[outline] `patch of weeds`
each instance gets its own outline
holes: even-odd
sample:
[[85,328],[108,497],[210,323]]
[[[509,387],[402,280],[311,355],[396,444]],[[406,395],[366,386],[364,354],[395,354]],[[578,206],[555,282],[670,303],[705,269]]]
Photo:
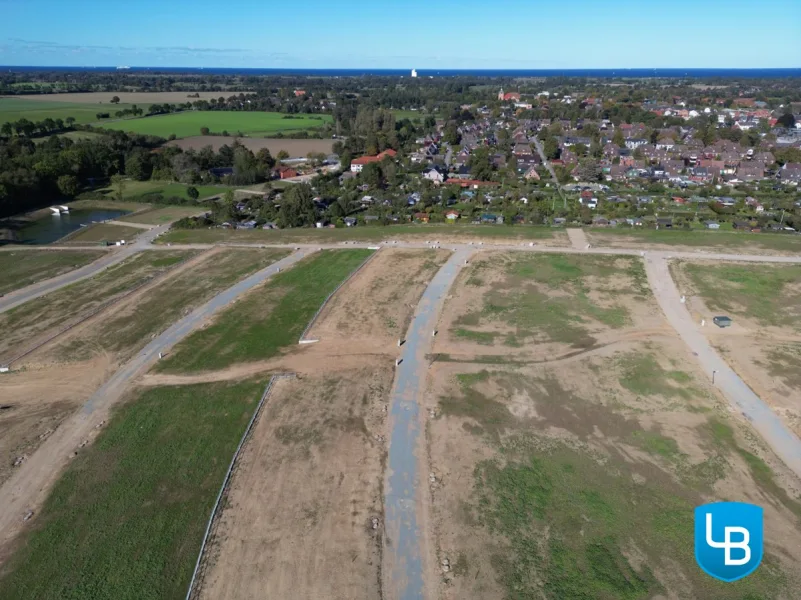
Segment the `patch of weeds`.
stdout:
[[652,354],[632,352],[618,357],[617,364],[621,371],[620,383],[625,389],[642,396],[651,396],[660,395],[666,398],[679,397],[685,400],[691,399],[698,392],[687,385],[692,379],[689,375],[681,371],[667,371],[662,368]]
[[452,572],[457,576],[463,576],[467,574],[469,569],[469,564],[466,556],[463,552],[459,552],[456,560],[453,565],[453,568]]
[[475,342],[482,345],[492,345],[497,334],[492,332],[487,332],[475,331],[462,328],[454,330],[454,334],[458,337]]
[[774,347],[767,351],[768,364],[767,368],[770,375],[779,378],[788,386],[796,389],[801,388],[801,344],[783,344],[785,345]]
[[484,371],[474,374],[465,374],[457,376],[462,388],[462,397],[458,398],[448,397],[440,397],[439,406],[442,414],[472,419],[483,430],[497,438],[506,427],[514,425],[515,419],[504,404],[488,397],[472,388],[472,386],[489,378],[489,373]]
[[662,435],[656,432],[641,430],[633,433],[631,437],[634,444],[648,452],[665,458],[672,461],[677,459],[682,456],[677,443],[674,439]]

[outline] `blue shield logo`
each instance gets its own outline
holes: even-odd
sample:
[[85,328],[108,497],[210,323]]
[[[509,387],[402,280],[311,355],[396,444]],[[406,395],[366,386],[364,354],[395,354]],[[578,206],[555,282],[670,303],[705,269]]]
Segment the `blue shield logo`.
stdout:
[[703,505],[695,508],[695,551],[696,559],[701,569],[711,576],[726,582],[732,582],[745,577],[754,572],[761,562],[763,555],[763,509],[755,505],[737,502],[721,502]]

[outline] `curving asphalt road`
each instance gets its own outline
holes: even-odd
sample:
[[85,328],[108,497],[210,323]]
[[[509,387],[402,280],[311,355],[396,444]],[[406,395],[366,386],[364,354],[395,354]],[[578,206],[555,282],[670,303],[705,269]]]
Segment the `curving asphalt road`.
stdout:
[[402,362],[397,368],[390,409],[390,431],[388,466],[385,483],[385,539],[383,559],[384,597],[388,600],[417,600],[425,597],[424,575],[426,550],[423,541],[420,506],[425,502],[426,485],[422,483],[418,467],[425,452],[420,419],[419,400],[424,390],[427,373],[426,355],[431,347],[432,336],[444,298],[472,249],[462,249],[455,252],[432,279],[420,300],[400,355]]
[[109,410],[122,396],[128,383],[137,375],[157,362],[159,352],[165,352],[200,326],[217,311],[225,307],[249,290],[265,281],[275,273],[277,268],[285,269],[312,253],[312,250],[301,250],[259,271],[222,292],[203,305],[171,326],[153,340],[133,358],[123,366],[87,400],[82,409],[61,425],[13,474],[0,488],[0,549],[16,536],[23,523],[22,518],[26,511],[42,504],[58,476],[69,461],[69,456],[85,440],[89,439],[98,423],[108,416]]
[[731,404],[745,416],[773,450],[797,476],[801,477],[801,440],[783,424],[780,418],[750,388],[718,354],[701,331],[680,299],[680,293],[669,271],[669,264],[665,257],[660,255],[652,256],[646,257],[646,270],[651,288],[668,321],[697,358],[704,370],[711,378],[712,372],[716,372],[715,385],[719,387]]
[[[0,299],[0,313],[7,311],[29,301],[71,284],[84,280],[111,266],[118,264],[134,254],[152,246],[152,242],[156,237],[169,229],[169,225],[155,227],[139,235],[135,242],[108,254],[89,264],[56,277],[41,281],[10,293]],[[50,247],[51,251],[58,251],[56,247]],[[16,249],[21,249],[26,247],[15,246]],[[68,252],[73,249],[63,249]]]

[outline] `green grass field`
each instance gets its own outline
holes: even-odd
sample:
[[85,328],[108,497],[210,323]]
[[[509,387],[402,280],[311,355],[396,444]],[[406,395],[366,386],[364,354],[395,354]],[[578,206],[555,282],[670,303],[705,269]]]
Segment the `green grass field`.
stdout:
[[[38,100],[7,97],[0,99],[0,124],[25,118],[31,121],[41,121],[47,118],[66,120],[67,117],[73,117],[79,125],[98,122],[97,113],[106,112],[110,113],[111,119],[115,118],[114,113],[121,110],[130,109],[133,105],[125,104],[119,104],[115,105],[107,102],[95,104],[61,102],[46,100]],[[136,105],[146,111],[149,105]]]
[[[187,190],[191,185],[165,181],[145,181],[125,180],[123,192],[123,198],[128,201],[147,200],[147,195],[154,194],[161,194],[165,199],[173,196],[188,200]],[[235,187],[219,185],[194,185],[199,193],[199,200],[219,195],[230,189],[236,189]],[[115,191],[112,187],[93,190],[93,193],[101,193],[112,199]]]
[[458,236],[466,241],[485,239],[506,239],[511,240],[553,242],[556,236],[564,237],[564,231],[544,227],[524,226],[467,225],[430,224],[374,226],[362,226],[334,229],[299,228],[283,230],[239,230],[217,229],[189,230],[172,230],[160,238],[157,243],[215,243],[225,241],[231,241],[260,243],[293,243],[298,242],[321,243],[332,243],[344,241],[375,242],[394,239],[437,240],[437,236]]
[[149,389],[130,399],[115,413],[94,444],[81,452],[58,482],[13,556],[4,566],[0,583],[0,597],[6,600],[43,599],[101,600],[178,599],[184,598],[211,509],[229,463],[266,382],[249,381],[232,384],[223,383]]
[[423,110],[414,111],[410,110],[392,109],[391,111],[397,121],[404,119],[408,119],[411,121],[421,121],[425,119],[425,117],[429,115],[429,113]]
[[74,235],[68,238],[65,243],[81,244],[85,243],[102,242],[115,242],[121,240],[129,241],[133,239],[144,231],[144,229],[105,223],[99,223],[82,228]]
[[103,255],[104,251],[9,251],[0,253],[0,295],[25,287],[37,281],[41,281],[72,270],[89,263]]
[[289,254],[289,250],[276,249],[239,248],[222,250],[209,255],[153,287],[132,306],[113,311],[91,328],[83,330],[63,341],[49,347],[48,355],[59,361],[77,361],[89,359],[100,351],[106,351],[127,358],[131,353],[193,309],[236,282],[284,257]]
[[283,348],[296,344],[300,335],[327,295],[372,253],[368,250],[323,250],[306,258],[288,270],[274,276],[262,287],[251,292],[217,317],[211,325],[194,333],[177,345],[166,359],[158,363],[157,370],[177,373],[221,369],[236,363],[268,359],[279,354]]
[[240,133],[252,136],[302,131],[318,128],[331,121],[330,115],[315,115],[288,119],[285,114],[266,112],[223,111],[187,111],[179,113],[141,118],[113,123],[99,123],[98,126],[130,132],[167,137],[174,134],[178,138],[201,135],[201,127],[208,127],[212,133],[221,133],[225,131],[232,135]]
[[661,230],[620,228],[616,229],[600,229],[594,228],[586,230],[593,244],[599,246],[614,246],[620,242],[622,237],[629,237],[644,244],[661,244],[694,247],[717,247],[728,250],[743,250],[754,249],[790,252],[801,252],[801,235],[738,232],[734,231]]

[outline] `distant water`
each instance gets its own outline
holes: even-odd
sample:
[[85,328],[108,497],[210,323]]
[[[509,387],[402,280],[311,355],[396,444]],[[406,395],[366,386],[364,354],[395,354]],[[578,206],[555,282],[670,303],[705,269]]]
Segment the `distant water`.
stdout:
[[[717,68],[697,69],[674,68],[670,69],[473,69],[458,70],[448,69],[417,69],[419,78],[464,76],[505,78],[514,77],[580,77],[603,78],[780,78],[801,77],[801,68],[759,69],[721,69]],[[139,72],[234,75],[238,74],[253,75],[337,76],[342,77],[365,76],[410,76],[412,65],[407,69],[336,69],[250,68],[200,68],[178,67],[131,67],[120,72]],[[46,67],[0,66],[0,72],[117,72],[117,67]]]
[[15,241],[26,244],[39,245],[52,243],[77,230],[83,226],[93,222],[114,219],[126,214],[130,211],[94,209],[90,210],[73,210],[69,213],[58,215],[53,214],[34,221],[18,230]]

